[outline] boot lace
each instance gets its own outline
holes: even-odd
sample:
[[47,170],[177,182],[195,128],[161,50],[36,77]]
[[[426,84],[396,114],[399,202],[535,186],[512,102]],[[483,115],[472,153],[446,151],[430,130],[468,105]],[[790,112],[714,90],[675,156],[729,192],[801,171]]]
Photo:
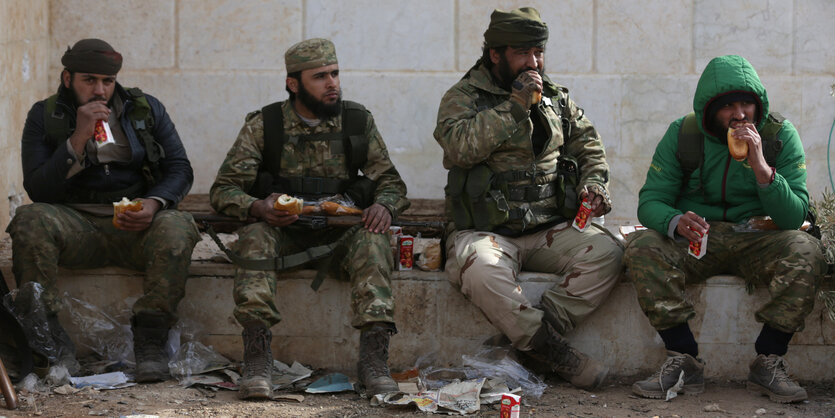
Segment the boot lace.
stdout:
[[668,357],[666,361],[662,364],[661,368],[650,377],[649,380],[653,380],[657,379],[660,387],[664,390],[664,386],[663,379],[668,375],[673,374],[678,370],[680,370],[685,359],[683,355],[681,356],[672,356]]
[[270,343],[270,339],[265,328],[260,328],[253,330],[247,330],[245,349],[245,366],[244,375],[256,375],[265,373],[272,367],[271,360],[271,355],[266,355]]
[[376,328],[363,333],[361,337],[364,341],[363,348],[367,348],[361,354],[361,360],[364,366],[363,368],[366,374],[371,377],[389,376],[390,372],[387,365],[388,353],[388,343],[390,336],[388,330]]
[[550,338],[548,342],[549,348],[549,352],[552,356],[552,361],[560,370],[564,370],[569,373],[574,373],[580,366],[582,360],[574,348],[569,345],[564,339]]
[[793,382],[788,375],[788,363],[780,356],[768,356],[764,361],[766,369],[772,372],[772,376],[769,385],[776,381],[779,382]]

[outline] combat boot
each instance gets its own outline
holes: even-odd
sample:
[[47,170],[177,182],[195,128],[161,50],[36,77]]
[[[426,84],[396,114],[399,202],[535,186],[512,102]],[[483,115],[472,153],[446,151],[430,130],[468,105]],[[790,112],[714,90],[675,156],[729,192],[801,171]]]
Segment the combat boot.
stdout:
[[273,361],[271,349],[271,343],[272,335],[270,329],[260,322],[245,323],[242,334],[244,349],[244,363],[242,375],[238,382],[239,390],[238,396],[242,399],[272,399],[272,381],[271,374],[273,366]]
[[170,317],[166,313],[142,312],[135,315],[132,319],[132,326],[136,366],[135,373],[135,381],[140,383],[162,381],[169,378],[168,356],[165,347],[167,341],[170,324]]
[[752,392],[764,394],[768,396],[771,401],[783,403],[799,402],[807,399],[807,393],[799,384],[789,378],[787,369],[788,367],[783,357],[774,354],[767,356],[760,354],[752,361],[749,367],[749,374],[747,384],[747,389]]
[[390,336],[396,332],[392,324],[376,322],[361,331],[359,360],[357,364],[359,380],[366,388],[369,397],[379,394],[399,391],[399,387],[391,376],[387,363]]
[[62,365],[67,368],[68,373],[73,376],[80,372],[80,365],[76,358],[76,350],[73,342],[63,327],[58,320],[57,315],[47,315],[47,322],[50,334],[55,345],[57,361],[57,365]]
[[700,359],[695,358],[688,354],[684,354],[673,351],[667,351],[668,356],[658,372],[646,379],[633,384],[632,389],[633,393],[646,398],[661,399],[666,398],[667,391],[675,386],[682,377],[683,385],[676,389],[676,393],[696,394],[704,392],[704,362]]
[[549,366],[552,372],[556,374],[576,387],[589,390],[593,390],[599,387],[605,379],[608,372],[608,368],[585,354],[570,346],[567,340],[558,333],[547,321],[543,321],[540,328],[531,340],[532,351],[525,353],[538,361],[543,362]]

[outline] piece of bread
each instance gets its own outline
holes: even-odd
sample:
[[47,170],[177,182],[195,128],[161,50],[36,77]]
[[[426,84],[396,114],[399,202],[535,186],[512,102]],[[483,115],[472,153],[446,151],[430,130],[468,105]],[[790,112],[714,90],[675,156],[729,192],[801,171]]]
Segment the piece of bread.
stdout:
[[738,161],[742,161],[746,159],[748,155],[748,146],[747,141],[738,139],[733,136],[735,129],[729,127],[727,134],[727,140],[730,153],[733,158]]
[[113,202],[114,210],[114,215],[112,221],[113,225],[119,229],[120,225],[117,218],[118,214],[123,213],[127,211],[139,211],[143,209],[142,201],[138,200],[129,200],[124,196],[121,201],[117,202]]
[[535,91],[532,93],[531,104],[538,104],[541,100],[541,92],[537,91]]
[[349,207],[341,205],[335,202],[325,201],[320,205],[322,209],[326,214],[331,215],[362,215],[362,210],[354,207]]
[[298,215],[302,213],[304,201],[303,200],[286,194],[281,194],[276,200],[274,204],[274,209],[279,210],[287,211],[289,215]]

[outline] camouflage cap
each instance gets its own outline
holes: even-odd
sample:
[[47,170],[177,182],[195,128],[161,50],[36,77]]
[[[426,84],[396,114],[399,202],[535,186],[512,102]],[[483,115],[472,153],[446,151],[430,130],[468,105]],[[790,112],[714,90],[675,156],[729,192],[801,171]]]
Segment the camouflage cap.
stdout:
[[521,47],[528,47],[533,46],[544,47],[548,38],[548,27],[542,20],[538,11],[530,6],[507,11],[497,9],[492,12],[490,25],[484,34],[484,48],[495,48],[504,46]]
[[109,75],[116,75],[122,66],[122,55],[114,50],[111,45],[104,41],[99,39],[84,39],[79,41],[65,52],[62,57],[61,62],[68,71],[75,72]]
[[290,47],[285,54],[285,61],[286,69],[288,74],[307,69],[320,67],[338,63],[334,45],[330,40],[319,38],[315,38],[300,42]]

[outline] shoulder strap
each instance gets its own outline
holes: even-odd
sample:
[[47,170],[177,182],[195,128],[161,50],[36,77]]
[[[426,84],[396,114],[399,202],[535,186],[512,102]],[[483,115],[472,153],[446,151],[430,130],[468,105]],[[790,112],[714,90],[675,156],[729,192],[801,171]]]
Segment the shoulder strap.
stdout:
[[272,174],[273,178],[277,179],[279,175],[282,150],[285,141],[282,106],[283,102],[276,102],[262,108],[262,113],[264,128],[264,151],[262,160],[263,170]]
[[343,101],[342,120],[342,129],[345,145],[347,164],[351,177],[355,177],[360,169],[365,166],[367,161],[368,145],[368,139],[364,132],[367,125],[369,113],[365,107],[358,103],[350,101]]
[[765,159],[769,166],[776,167],[777,157],[782,149],[783,145],[782,141],[777,138],[779,133],[782,128],[785,118],[780,114],[776,112],[770,113],[762,130],[760,133],[763,143],[763,151]]
[[133,104],[128,117],[134,130],[145,149],[145,163],[143,166],[143,175],[150,186],[162,180],[162,175],[159,165],[160,159],[165,158],[164,148],[153,138],[153,133],[154,124],[153,113],[147,98],[139,88],[133,88],[125,89],[133,102]]
[[682,190],[686,187],[693,172],[702,165],[704,157],[704,136],[699,129],[695,113],[691,112],[684,119],[681,124],[678,136],[678,148],[676,156],[681,166],[682,172]]
[[46,99],[46,105],[44,117],[44,123],[47,140],[56,148],[59,144],[67,139],[71,134],[72,129],[70,125],[70,115],[67,115],[63,110],[58,108],[57,103],[58,95],[55,94]]

